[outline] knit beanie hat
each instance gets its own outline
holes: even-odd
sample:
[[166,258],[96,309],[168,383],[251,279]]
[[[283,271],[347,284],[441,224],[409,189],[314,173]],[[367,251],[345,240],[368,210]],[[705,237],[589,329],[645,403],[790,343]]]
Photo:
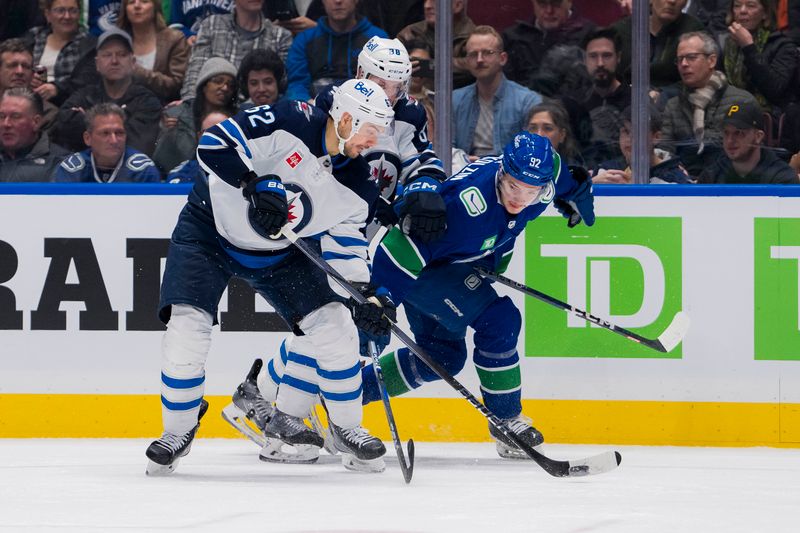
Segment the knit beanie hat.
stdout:
[[199,73],[195,87],[196,91],[199,92],[204,83],[215,76],[221,74],[227,74],[233,77],[235,81],[237,74],[237,68],[224,58],[218,57],[212,57],[205,62]]

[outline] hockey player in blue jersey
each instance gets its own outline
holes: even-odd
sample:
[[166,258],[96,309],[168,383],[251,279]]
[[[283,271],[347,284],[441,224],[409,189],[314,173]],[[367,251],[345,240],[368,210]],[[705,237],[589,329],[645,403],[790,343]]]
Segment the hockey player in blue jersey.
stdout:
[[[484,404],[526,443],[536,446],[543,442],[543,436],[521,412],[521,379],[517,341],[521,325],[521,315],[511,299],[497,294],[489,281],[478,276],[473,267],[480,266],[502,273],[509,263],[516,238],[521,235],[527,224],[541,214],[554,200],[575,225],[579,215],[588,226],[594,223],[593,200],[590,177],[576,171],[575,178],[545,137],[524,132],[516,135],[501,156],[480,159],[443,183],[438,190],[447,207],[447,231],[441,239],[426,244],[396,227],[390,230],[377,249],[373,264],[373,282],[389,289],[396,304],[403,305],[417,343],[453,375],[461,372],[467,357],[465,338],[468,326],[474,330],[473,360],[480,380]],[[439,377],[405,347],[380,358],[388,392],[392,395],[403,394]],[[523,458],[527,456],[490,424],[490,433],[496,439],[498,452],[502,457]],[[362,370],[365,403],[381,399],[371,363]]]
[[219,300],[232,275],[245,280],[274,307],[296,333],[283,344],[289,360],[281,370],[283,383],[276,393],[276,406],[265,429],[270,438],[292,445],[312,460],[323,440],[302,422],[320,392],[326,399],[338,450],[359,460],[372,461],[386,453],[382,443],[361,428],[361,375],[358,361],[359,345],[357,328],[378,335],[388,333],[387,315],[392,316],[391,302],[386,298],[347,308],[341,288],[329,286],[326,276],[278,233],[287,222],[298,236],[315,239],[324,258],[346,278],[368,289],[367,243],[362,233],[378,191],[369,178],[369,166],[359,154],[376,143],[379,134],[391,124],[393,112],[382,88],[367,80],[350,80],[337,89],[329,114],[299,101],[249,109],[205,131],[196,154],[209,179],[195,183],[172,235],[161,290],[160,317],[168,326],[162,342],[161,396],[164,434],[147,448],[148,474],[172,473],[180,458],[188,453],[204,410],[205,365]]
[[[427,134],[427,116],[424,108],[408,96],[412,66],[406,49],[400,40],[373,37],[364,46],[358,57],[357,78],[374,81],[383,88],[392,104],[394,112],[394,123],[391,132],[380,136],[378,144],[362,153],[371,165],[373,179],[380,185],[382,198],[386,199],[376,205],[376,216],[382,224],[392,224],[400,218],[404,221],[400,226],[417,239],[426,242],[436,240],[444,234],[446,217],[444,205],[436,190],[439,184],[447,178],[441,162],[433,150]],[[330,109],[334,85],[315,97],[315,105],[325,110]],[[392,203],[397,202],[398,185],[405,185],[402,207],[393,209]],[[407,187],[413,183],[417,183],[417,187]]]

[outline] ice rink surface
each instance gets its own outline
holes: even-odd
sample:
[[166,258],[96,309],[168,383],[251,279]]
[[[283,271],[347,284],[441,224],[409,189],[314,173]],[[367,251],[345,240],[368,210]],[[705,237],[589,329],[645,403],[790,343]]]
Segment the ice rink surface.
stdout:
[[[338,458],[324,454],[315,465],[275,465],[257,460],[258,447],[246,440],[198,439],[173,476],[153,479],[144,475],[146,440],[0,440],[0,531],[113,532],[228,531],[243,532],[384,532],[503,532],[772,533],[800,531],[800,449],[738,448],[616,447],[624,456],[619,469],[599,476],[573,479],[552,478],[532,462],[499,460],[491,443],[464,444],[418,443],[414,477],[409,486],[403,480],[390,442],[386,470],[383,474],[364,474],[345,471]],[[556,459],[576,459],[614,448],[610,446],[547,445],[545,452]]]

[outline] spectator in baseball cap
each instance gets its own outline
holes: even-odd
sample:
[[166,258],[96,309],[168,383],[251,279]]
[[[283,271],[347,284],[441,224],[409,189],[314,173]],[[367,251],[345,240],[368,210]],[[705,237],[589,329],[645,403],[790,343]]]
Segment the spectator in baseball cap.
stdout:
[[770,150],[762,146],[765,135],[762,108],[752,100],[744,100],[730,104],[722,119],[723,133],[723,153],[707,168],[699,176],[698,183],[735,184],[799,184],[798,176],[789,165],[780,159]]

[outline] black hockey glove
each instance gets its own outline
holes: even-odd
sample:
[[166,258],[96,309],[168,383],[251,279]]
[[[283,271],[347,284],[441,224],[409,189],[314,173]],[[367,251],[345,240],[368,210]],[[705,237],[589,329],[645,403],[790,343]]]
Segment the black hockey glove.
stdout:
[[288,222],[288,208],[286,192],[280,178],[274,174],[258,177],[251,171],[242,179],[243,189],[243,195],[249,203],[248,215],[252,226],[260,235],[271,238]]
[[402,198],[396,203],[395,208],[401,221],[401,228],[404,233],[418,239],[424,243],[432,242],[443,237],[446,231],[447,213],[444,201],[438,192],[441,183],[434,178],[423,176],[406,185],[404,189]]
[[583,167],[574,166],[570,166],[569,169],[578,186],[567,195],[555,198],[553,202],[554,207],[565,217],[568,219],[568,227],[571,228],[579,224],[582,219],[587,226],[593,226],[595,219],[593,200],[592,183],[591,177]]
[[379,197],[376,202],[374,219],[380,224],[384,226],[394,226],[400,221],[392,203],[382,197]]
[[349,300],[355,325],[370,338],[380,344],[387,344],[390,336],[392,323],[396,321],[396,306],[392,300],[389,291],[382,287],[376,288],[371,285],[363,285],[358,289],[367,299],[366,303],[360,304],[353,299]]

